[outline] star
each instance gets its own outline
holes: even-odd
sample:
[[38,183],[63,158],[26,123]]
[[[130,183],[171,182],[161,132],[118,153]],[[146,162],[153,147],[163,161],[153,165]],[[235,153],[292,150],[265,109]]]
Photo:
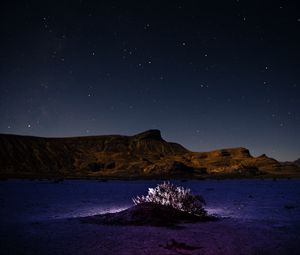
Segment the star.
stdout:
[[41,82],[40,86],[45,89],[48,89],[48,85],[42,82]]

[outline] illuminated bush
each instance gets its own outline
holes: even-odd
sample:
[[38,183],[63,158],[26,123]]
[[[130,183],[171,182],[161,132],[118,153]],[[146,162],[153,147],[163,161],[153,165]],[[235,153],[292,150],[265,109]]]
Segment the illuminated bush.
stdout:
[[133,201],[135,205],[142,203],[153,203],[160,204],[166,206],[170,206],[176,209],[193,214],[202,216],[206,215],[206,211],[203,207],[205,203],[204,199],[198,195],[193,195],[190,189],[186,189],[183,187],[178,187],[174,185],[169,182],[165,182],[161,184],[154,188],[149,188],[147,196],[144,196],[133,198]]

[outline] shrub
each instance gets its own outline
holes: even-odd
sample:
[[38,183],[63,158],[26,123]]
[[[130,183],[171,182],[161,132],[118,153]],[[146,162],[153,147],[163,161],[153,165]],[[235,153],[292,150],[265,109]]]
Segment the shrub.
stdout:
[[176,209],[193,214],[202,216],[206,215],[206,210],[202,207],[205,205],[205,201],[201,196],[192,194],[191,190],[183,187],[178,187],[174,185],[169,182],[165,182],[158,185],[154,188],[149,188],[147,196],[144,196],[133,198],[133,201],[135,205],[142,203],[153,203],[160,204],[166,206],[170,206]]

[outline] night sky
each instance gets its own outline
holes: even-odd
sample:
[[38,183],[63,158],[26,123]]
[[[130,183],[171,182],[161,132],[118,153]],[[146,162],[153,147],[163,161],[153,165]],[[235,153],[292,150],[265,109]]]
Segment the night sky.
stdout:
[[1,39],[0,44],[0,133],[6,133],[52,137],[115,134],[131,135],[149,129],[161,129],[164,139],[179,142],[190,150],[201,151],[240,146],[249,148],[254,157],[264,153],[279,160],[294,160],[300,157],[300,11],[296,1],[248,1],[244,0],[194,1],[42,1],[22,1],[1,1],[0,22]]

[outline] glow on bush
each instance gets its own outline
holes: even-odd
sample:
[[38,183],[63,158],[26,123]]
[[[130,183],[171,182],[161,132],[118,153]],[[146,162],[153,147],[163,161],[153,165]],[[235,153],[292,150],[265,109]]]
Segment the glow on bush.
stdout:
[[135,205],[142,203],[153,203],[160,204],[166,206],[170,206],[176,209],[193,214],[198,215],[206,215],[206,211],[203,207],[205,203],[204,199],[198,195],[193,195],[190,189],[174,185],[169,182],[165,182],[158,185],[154,188],[149,188],[147,196],[138,196],[132,199]]

